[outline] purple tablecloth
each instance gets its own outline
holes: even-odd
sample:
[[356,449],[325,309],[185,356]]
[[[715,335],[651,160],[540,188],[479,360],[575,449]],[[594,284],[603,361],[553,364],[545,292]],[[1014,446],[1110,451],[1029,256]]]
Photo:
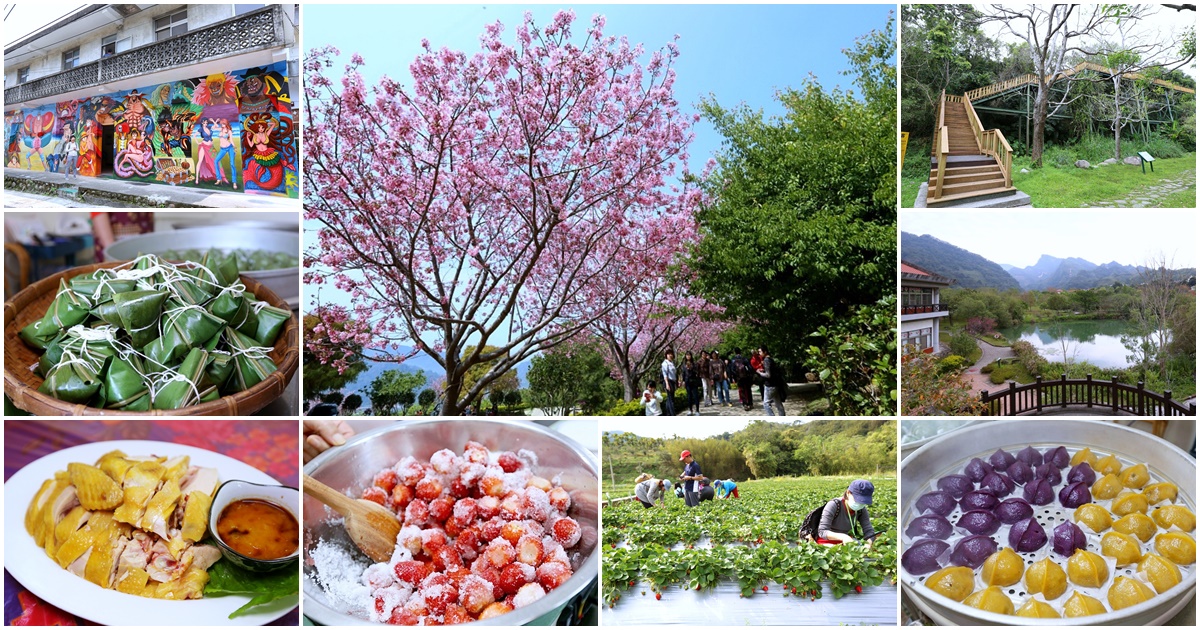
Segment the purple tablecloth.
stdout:
[[[69,420],[61,421],[9,420],[4,422],[4,474],[6,482],[18,469],[50,453],[81,444],[113,440],[152,440],[188,445],[224,454],[265,472],[286,485],[299,487],[299,429],[295,420],[171,420]],[[95,625],[47,604],[23,588],[6,570],[4,576],[4,608],[6,625]],[[299,609],[296,608],[269,625],[299,626]]]

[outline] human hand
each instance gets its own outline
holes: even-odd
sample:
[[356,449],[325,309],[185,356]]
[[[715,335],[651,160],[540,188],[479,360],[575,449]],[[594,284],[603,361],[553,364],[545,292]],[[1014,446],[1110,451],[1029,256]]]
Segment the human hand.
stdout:
[[304,419],[304,462],[306,463],[321,453],[333,447],[345,444],[347,438],[351,437],[356,433],[342,419]]

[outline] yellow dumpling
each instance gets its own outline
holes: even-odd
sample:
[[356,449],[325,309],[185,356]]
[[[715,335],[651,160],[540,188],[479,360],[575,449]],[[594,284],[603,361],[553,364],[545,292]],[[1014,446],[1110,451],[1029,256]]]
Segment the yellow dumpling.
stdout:
[[1145,486],[1149,481],[1150,477],[1147,468],[1145,464],[1138,464],[1120,472],[1118,476],[1123,485],[1127,488],[1135,489],[1139,489]]
[[1182,579],[1181,572],[1176,564],[1167,559],[1155,554],[1146,554],[1139,563],[1137,568],[1140,573],[1144,573],[1152,586],[1161,594],[1178,584]]
[[1076,508],[1074,515],[1074,520],[1078,523],[1086,524],[1093,531],[1099,533],[1111,527],[1113,523],[1110,515],[1108,511],[1100,505],[1092,503],[1087,503]]
[[1141,550],[1139,542],[1129,535],[1113,531],[1105,534],[1101,541],[1101,551],[1102,555],[1114,558],[1118,567],[1122,567],[1135,563],[1141,559]]
[[1030,566],[1025,572],[1025,578],[1026,590],[1031,594],[1040,593],[1048,600],[1056,599],[1065,592],[1067,585],[1067,575],[1060,566],[1047,557]]
[[1070,465],[1075,466],[1083,462],[1087,462],[1094,470],[1097,460],[1096,456],[1091,452],[1090,448],[1085,447],[1085,448],[1075,453],[1070,460]]
[[1093,499],[1106,500],[1116,497],[1119,492],[1125,489],[1123,485],[1115,474],[1108,474],[1098,479],[1093,484],[1091,488],[1091,492]]
[[925,586],[938,593],[959,602],[966,598],[974,590],[974,571],[968,567],[953,566],[939,570],[927,578],[924,582]]
[[1098,460],[1092,466],[1093,470],[1102,475],[1116,474],[1122,471],[1123,466],[1114,455],[1108,455]]
[[1155,536],[1155,549],[1162,556],[1177,564],[1184,565],[1195,564],[1196,548],[1195,540],[1186,534],[1179,532],[1168,532]]
[[1196,520],[1195,514],[1185,506],[1177,505],[1171,505],[1158,508],[1153,511],[1151,516],[1156,523],[1164,529],[1168,529],[1173,525],[1186,532],[1190,532],[1195,530]]
[[1108,569],[1106,561],[1100,555],[1081,549],[1077,549],[1068,561],[1068,576],[1071,582],[1086,587],[1100,587],[1108,578]]
[[1063,611],[1065,617],[1080,617],[1106,613],[1108,610],[1101,601],[1076,591],[1064,604]]
[[1036,618],[1062,618],[1051,605],[1031,598],[1016,611],[1016,616]]
[[1004,548],[988,557],[982,566],[981,575],[984,584],[991,586],[1007,586],[1017,583],[1021,579],[1024,568],[1024,561],[1010,548]]
[[1148,600],[1154,597],[1154,592],[1146,585],[1140,581],[1123,576],[1117,576],[1108,592],[1108,601],[1113,610],[1119,610]]
[[1148,542],[1158,531],[1158,527],[1151,518],[1139,512],[1133,512],[1123,516],[1113,523],[1112,529],[1121,533],[1134,536],[1142,542]]
[[975,592],[963,600],[963,604],[982,610],[995,613],[1010,615],[1014,614],[1014,607],[1012,601],[997,586],[989,586],[983,590]]
[[1143,494],[1137,492],[1127,491],[1118,495],[1113,501],[1110,506],[1112,513],[1118,516],[1123,516],[1131,513],[1138,512],[1145,514],[1148,510],[1149,506],[1147,499]]
[[1175,484],[1167,482],[1160,482],[1145,486],[1143,492],[1151,504],[1156,504],[1163,501],[1175,502],[1179,490]]

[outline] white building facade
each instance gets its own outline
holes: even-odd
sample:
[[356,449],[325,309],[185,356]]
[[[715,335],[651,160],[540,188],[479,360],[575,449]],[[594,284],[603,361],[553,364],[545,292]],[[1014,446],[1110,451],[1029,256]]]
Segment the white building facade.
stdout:
[[917,351],[930,353],[937,352],[941,320],[949,315],[948,309],[941,301],[940,290],[953,284],[953,280],[938,275],[903,261],[901,265],[900,343],[903,348],[913,346]]

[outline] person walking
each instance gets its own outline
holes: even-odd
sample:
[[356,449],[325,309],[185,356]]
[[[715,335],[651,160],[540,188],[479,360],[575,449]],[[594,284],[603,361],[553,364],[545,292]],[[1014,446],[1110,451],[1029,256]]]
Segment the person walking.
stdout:
[[701,352],[698,364],[702,380],[703,390],[703,396],[705,401],[704,406],[707,407],[712,406],[711,378],[709,365],[710,359],[709,351],[705,350]]
[[680,461],[685,463],[685,467],[683,473],[678,477],[683,481],[684,485],[683,489],[685,501],[688,507],[695,507],[699,502],[699,481],[705,479],[702,473],[700,466],[696,461],[689,450],[682,450],[680,457]]
[[729,384],[726,361],[720,355],[719,351],[714,350],[710,363],[710,375],[713,381],[713,386],[716,391],[717,405],[732,406],[730,402],[730,397]]
[[764,380],[765,387],[763,407],[766,416],[785,416],[782,400],[782,387],[786,387],[786,382],[783,376],[782,371],[774,361],[765,347],[760,347],[759,352],[762,357],[763,368],[758,373]]
[[753,378],[753,371],[748,360],[735,348],[734,355],[730,361],[730,378],[734,380],[737,385],[739,396],[739,401],[744,410],[748,411],[752,410],[753,404],[752,394]]
[[687,393],[689,416],[700,416],[700,411],[702,378],[701,373],[691,353],[689,351],[685,356],[682,379]]
[[677,414],[673,403],[673,396],[678,387],[677,369],[674,360],[675,356],[673,350],[668,349],[666,353],[666,357],[661,365],[661,370],[663,381],[665,398],[664,415],[669,416],[673,416]]
[[643,394],[640,404],[645,410],[645,416],[662,416],[661,404],[663,400],[663,394],[657,391],[655,381],[649,381],[646,389]]
[[65,161],[65,177],[64,181],[70,181],[73,172],[77,180],[78,172],[77,168],[79,159],[79,147],[75,140],[73,135],[68,135],[64,149]]

